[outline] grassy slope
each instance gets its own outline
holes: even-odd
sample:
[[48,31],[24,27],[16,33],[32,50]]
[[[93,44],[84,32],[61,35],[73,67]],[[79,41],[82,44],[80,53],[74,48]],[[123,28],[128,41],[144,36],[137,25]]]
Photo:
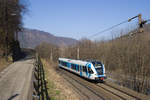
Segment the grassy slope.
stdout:
[[44,66],[44,69],[46,73],[46,78],[48,82],[48,84],[47,84],[49,89],[48,90],[49,96],[50,96],[52,100],[79,100],[79,99],[78,96],[79,98],[78,94],[75,93],[71,87],[70,89],[70,87],[66,81],[67,80],[62,79],[64,78],[58,74],[57,73],[55,68],[57,67],[56,64],[47,62],[47,61],[42,59],[42,62]]

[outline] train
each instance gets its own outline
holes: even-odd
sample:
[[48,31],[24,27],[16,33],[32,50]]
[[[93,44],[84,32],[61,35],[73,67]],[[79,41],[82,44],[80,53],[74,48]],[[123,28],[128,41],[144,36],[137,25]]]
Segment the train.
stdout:
[[97,82],[104,82],[104,79],[106,79],[105,70],[104,63],[103,65],[100,61],[92,60],[84,60],[86,61],[82,60],[77,60],[65,58],[60,58],[58,59],[59,67],[67,70],[74,73],[79,75],[80,76],[90,80],[93,80]]

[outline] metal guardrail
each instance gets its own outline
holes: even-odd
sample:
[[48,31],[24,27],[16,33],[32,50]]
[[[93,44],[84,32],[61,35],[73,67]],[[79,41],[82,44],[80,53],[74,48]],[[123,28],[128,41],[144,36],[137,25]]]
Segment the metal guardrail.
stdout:
[[43,68],[43,65],[39,56],[37,55],[36,54],[35,68],[34,67],[33,80],[33,93],[32,97],[33,95],[33,100],[50,100],[50,97],[49,97],[47,89],[49,89],[47,87],[47,83],[45,79],[45,72]]

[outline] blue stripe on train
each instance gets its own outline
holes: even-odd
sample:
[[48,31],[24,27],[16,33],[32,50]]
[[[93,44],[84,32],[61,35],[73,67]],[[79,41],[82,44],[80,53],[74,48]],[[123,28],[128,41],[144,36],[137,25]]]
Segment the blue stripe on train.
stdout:
[[76,65],[76,71],[79,71],[79,67],[76,63],[75,67]]
[[[88,78],[90,78],[91,74],[89,72]],[[89,64],[88,67],[91,68],[91,64]]]
[[71,66],[71,64],[67,62],[65,63],[67,63],[67,67],[70,68]]
[[96,75],[99,77],[105,77],[105,75]]
[[[89,74],[87,70],[86,74],[88,77],[89,79],[91,75],[90,72]],[[88,63],[85,65],[89,68],[91,68],[91,64],[89,63]]]

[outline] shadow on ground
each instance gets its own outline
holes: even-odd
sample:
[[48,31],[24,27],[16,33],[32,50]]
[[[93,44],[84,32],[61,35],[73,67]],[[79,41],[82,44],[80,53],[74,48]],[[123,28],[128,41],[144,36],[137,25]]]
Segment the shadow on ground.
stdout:
[[14,95],[9,98],[8,99],[8,100],[12,100],[16,98],[19,94],[16,94]]
[[31,49],[25,49],[25,48],[21,50],[20,56],[19,56],[15,58],[14,58],[13,62],[20,61],[22,61],[35,58],[35,50]]

